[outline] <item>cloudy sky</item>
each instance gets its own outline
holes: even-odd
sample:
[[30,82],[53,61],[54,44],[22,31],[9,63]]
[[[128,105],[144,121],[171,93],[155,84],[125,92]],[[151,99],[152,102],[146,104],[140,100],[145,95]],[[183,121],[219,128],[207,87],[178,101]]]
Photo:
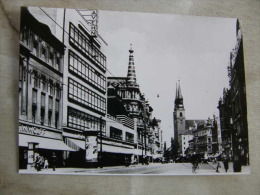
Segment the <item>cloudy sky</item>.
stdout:
[[99,11],[99,33],[105,40],[109,44],[106,52],[107,60],[107,69],[115,76],[126,76],[127,72],[130,44],[133,44],[136,73],[138,82],[142,91],[154,109],[153,116],[162,120],[162,125],[164,139],[169,147],[170,139],[173,136],[173,114],[176,83],[180,80],[186,114],[186,119],[206,119],[214,114],[218,116],[217,103],[223,91],[223,87],[228,87],[227,67],[230,51],[235,47],[235,29],[236,19],[232,18],[218,18],[161,14],[101,11]]

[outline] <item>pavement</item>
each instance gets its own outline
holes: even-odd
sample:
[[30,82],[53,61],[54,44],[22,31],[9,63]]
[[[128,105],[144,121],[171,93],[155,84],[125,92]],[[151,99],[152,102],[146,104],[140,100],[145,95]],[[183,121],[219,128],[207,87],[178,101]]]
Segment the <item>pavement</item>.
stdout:
[[[223,162],[219,162],[220,164],[220,168],[218,170],[219,172],[217,173],[221,174],[250,174],[250,167],[248,166],[242,166],[242,168],[241,172],[235,173],[234,173],[233,168],[233,162],[229,162],[229,168],[227,172],[228,173],[226,173]],[[217,168],[217,163],[209,162],[208,163],[216,172]]]
[[[223,166],[219,169],[219,173],[216,172],[216,167],[213,163],[209,164],[200,164],[198,169],[196,173],[192,173],[192,167],[191,163],[170,163],[166,164],[156,163],[151,163],[148,165],[144,165],[140,164],[136,165],[132,165],[128,167],[122,166],[118,166],[99,168],[72,168],[74,167],[66,168],[56,168],[55,172],[51,169],[45,169],[40,171],[23,169],[19,170],[19,173],[24,174],[53,174],[84,175],[119,175],[123,174],[132,175],[219,175],[234,174],[230,168],[226,174]],[[244,174],[246,169],[241,169]],[[232,167],[232,165],[229,166]]]

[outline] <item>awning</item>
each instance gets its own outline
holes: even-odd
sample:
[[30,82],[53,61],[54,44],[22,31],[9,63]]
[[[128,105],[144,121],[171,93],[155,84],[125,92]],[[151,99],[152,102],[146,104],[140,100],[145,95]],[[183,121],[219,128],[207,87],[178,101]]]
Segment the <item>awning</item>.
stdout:
[[106,145],[103,144],[102,147],[102,152],[116,153],[125,154],[134,154],[134,149],[121,148],[121,147]]
[[81,140],[71,139],[73,138],[67,138],[65,141],[67,145],[71,148],[72,148],[77,151],[79,151],[81,149],[85,150],[85,141]]
[[34,142],[39,143],[39,148],[42,149],[54,150],[71,151],[76,151],[66,145],[63,141],[59,140],[52,139],[40,137],[27,135],[21,134],[19,134],[19,146],[28,147],[28,142]]

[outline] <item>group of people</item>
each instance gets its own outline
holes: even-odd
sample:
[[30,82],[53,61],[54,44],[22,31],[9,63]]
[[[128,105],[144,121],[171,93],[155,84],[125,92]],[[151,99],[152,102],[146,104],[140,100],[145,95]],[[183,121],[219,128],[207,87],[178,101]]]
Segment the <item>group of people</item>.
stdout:
[[[39,155],[37,155],[34,162],[35,168],[38,171],[42,171],[40,170],[47,169],[48,171],[49,166],[49,162],[47,158]],[[52,164],[53,171],[55,171],[56,167],[57,158],[55,154],[56,153],[53,153],[52,157],[51,161],[52,160],[51,164]]]
[[49,164],[48,159],[42,156],[38,155],[39,156],[36,156],[34,164],[35,164],[35,168],[37,171],[41,171],[43,169],[47,169],[49,168]]
[[[223,162],[222,160],[224,167],[226,174],[229,168],[229,161],[227,157],[224,157]],[[217,162],[216,172],[219,172],[219,168],[221,168],[221,166],[220,162]]]

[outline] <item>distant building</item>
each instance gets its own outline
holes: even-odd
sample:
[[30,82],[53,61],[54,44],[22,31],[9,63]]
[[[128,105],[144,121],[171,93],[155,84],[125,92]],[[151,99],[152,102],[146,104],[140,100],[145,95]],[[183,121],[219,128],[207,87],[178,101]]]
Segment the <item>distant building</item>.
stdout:
[[193,144],[193,149],[196,154],[205,155],[213,155],[219,153],[218,140],[218,134],[217,121],[215,117],[212,119],[208,118],[208,120],[203,123],[199,123],[194,131],[194,139],[193,143],[189,142],[192,144]]
[[178,143],[178,152],[181,153],[181,140],[179,137],[186,129],[186,125],[185,120],[186,122],[185,114],[185,110],[183,102],[183,98],[180,85],[180,81],[177,86],[176,84],[176,95],[174,105],[175,105],[174,108],[173,118],[174,122],[174,140],[177,145]]
[[186,130],[186,131],[180,134],[179,137],[181,141],[181,145],[180,146],[181,150],[181,154],[184,158],[186,156],[186,152],[189,147],[189,141],[192,140],[193,140],[193,134],[192,130]]

